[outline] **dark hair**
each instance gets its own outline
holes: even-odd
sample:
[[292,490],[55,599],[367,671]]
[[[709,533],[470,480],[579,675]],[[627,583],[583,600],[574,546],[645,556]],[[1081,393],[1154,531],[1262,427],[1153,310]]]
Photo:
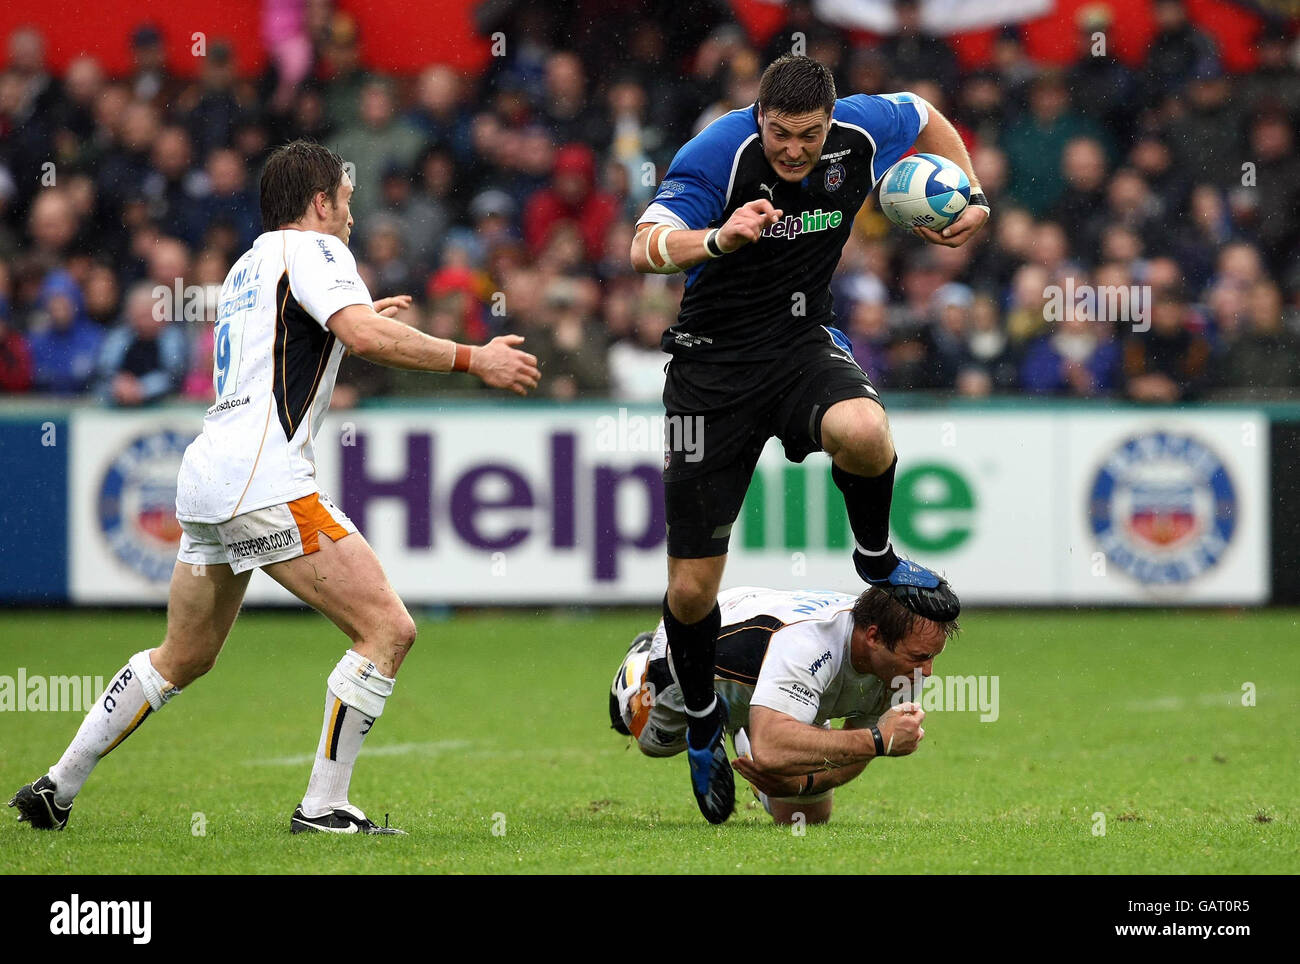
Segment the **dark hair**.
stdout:
[[820,110],[832,115],[837,95],[834,78],[829,68],[814,59],[800,55],[784,54],[767,67],[760,80],[758,102],[765,113],[775,112],[787,115],[801,115]]
[[282,145],[272,153],[262,173],[260,184],[260,201],[263,231],[272,231],[302,218],[317,194],[323,192],[333,199],[342,182],[343,162],[340,156],[319,144],[308,140],[300,139]]
[[[864,591],[854,603],[853,612],[855,627],[862,629],[875,625],[883,643],[892,652],[900,641],[916,629],[918,621],[924,619],[908,609],[883,588],[873,586]],[[943,632],[946,639],[950,639],[959,633],[960,627],[957,620],[936,623]]]

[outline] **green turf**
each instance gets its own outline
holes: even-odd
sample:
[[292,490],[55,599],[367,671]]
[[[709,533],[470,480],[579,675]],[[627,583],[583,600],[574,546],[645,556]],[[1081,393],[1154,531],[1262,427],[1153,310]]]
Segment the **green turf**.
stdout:
[[[881,760],[837,794],[833,821],[798,836],[745,804],[726,826],[710,827],[696,814],[684,759],[648,760],[608,728],[606,688],[631,636],[654,622],[651,613],[474,613],[421,622],[421,635],[356,770],[351,799],[380,821],[387,810],[410,838],[290,837],[287,817],[302,793],[319,730],[326,673],[344,649],[343,638],[321,618],[307,613],[245,613],[213,674],[188,689],[100,765],[77,802],[68,831],[38,834],[0,814],[0,871],[8,873],[734,872],[961,873],[1296,873],[1300,835],[1300,613],[1272,612],[974,612],[964,616],[965,632],[936,663],[936,673],[998,675],[1001,716],[985,724],[972,712],[930,713],[925,743],[911,758]],[[38,612],[0,616],[0,674],[109,674],[162,633],[161,614]],[[53,763],[80,722],[77,713],[0,712],[0,793],[14,790]],[[1257,688],[1257,706],[1240,705],[1245,682]],[[206,818],[206,836],[191,834],[195,813]],[[1095,813],[1106,814],[1106,835],[1093,835]]]

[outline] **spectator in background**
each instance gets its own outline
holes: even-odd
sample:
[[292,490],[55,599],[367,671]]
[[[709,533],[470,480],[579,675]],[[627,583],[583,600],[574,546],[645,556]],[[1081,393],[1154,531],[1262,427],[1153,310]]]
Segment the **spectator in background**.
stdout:
[[520,331],[526,338],[529,349],[538,359],[538,366],[547,373],[543,386],[551,398],[566,400],[607,393],[609,386],[608,355],[606,345],[590,314],[598,298],[594,284],[570,278],[554,278],[546,286],[541,307],[535,319],[521,319]]
[[120,131],[115,145],[106,151],[96,171],[97,193],[110,212],[119,212],[130,199],[145,197],[145,184],[153,172],[150,156],[160,131],[159,111],[148,103],[130,102],[122,110]]
[[[1271,271],[1281,276],[1300,262],[1300,159],[1295,152],[1294,120],[1280,113],[1270,112],[1256,117],[1250,127],[1250,158],[1256,164],[1254,191],[1257,196],[1258,214],[1255,231],[1262,252]],[[1241,172],[1241,164],[1236,164],[1236,173]]]
[[868,274],[862,277],[875,282],[860,281],[852,305],[847,326],[847,333],[853,348],[854,358],[876,385],[892,385],[890,367],[891,334],[887,312],[888,293],[883,284]]
[[189,349],[180,325],[166,320],[166,312],[161,309],[148,284],[140,284],[128,291],[123,321],[107,335],[101,350],[98,369],[99,379],[98,396],[103,403],[124,407],[134,407],[154,403],[179,390],[186,373]]
[[208,242],[213,228],[226,228],[234,242],[220,245],[229,254],[248,249],[261,233],[260,202],[248,185],[247,168],[239,154],[233,149],[222,148],[210,152],[206,166],[208,192],[197,202],[199,232],[190,231],[185,237],[192,247],[198,247]]
[[665,366],[670,358],[660,347],[661,335],[675,322],[676,308],[672,300],[665,292],[646,292],[636,306],[633,337],[618,340],[610,348],[608,354],[609,379],[612,398],[627,401],[659,401],[662,397],[665,381]]
[[88,269],[84,286],[84,298],[86,315],[104,330],[111,325],[118,315],[120,308],[120,293],[118,277],[111,266],[101,261],[96,261]]
[[972,302],[970,327],[967,339],[970,364],[966,372],[959,376],[958,390],[967,397],[980,397],[995,392],[1009,392],[1018,388],[1018,372],[1017,361],[1009,339],[1000,322],[998,305],[990,295],[980,294]]
[[28,230],[33,246],[31,253],[37,259],[49,264],[59,264],[67,257],[80,229],[79,221],[70,195],[67,190],[52,186],[40,192],[32,205],[28,222]]
[[330,145],[331,149],[355,166],[355,192],[351,205],[354,218],[364,228],[367,219],[382,203],[381,182],[384,171],[392,164],[410,168],[424,149],[424,140],[420,133],[405,120],[396,116],[392,86],[387,80],[372,79],[366,82],[360,94],[360,123],[345,127]]
[[1076,102],[1079,112],[1101,129],[1107,130],[1123,145],[1131,144],[1134,128],[1137,87],[1135,75],[1115,56],[1112,36],[1108,33],[1113,22],[1113,15],[1110,7],[1103,3],[1091,3],[1078,9],[1075,15],[1075,46],[1076,58],[1066,75],[1070,89],[1079,94]]
[[946,390],[955,390],[962,373],[974,365],[969,351],[970,317],[974,299],[973,291],[967,286],[957,283],[947,283],[935,293],[933,301],[934,318],[926,328],[930,359],[933,367],[931,387]]
[[443,64],[435,64],[424,69],[419,76],[416,89],[416,102],[407,117],[409,123],[423,134],[428,143],[437,144],[450,150],[460,163],[468,164],[473,162],[473,147],[471,135],[471,117],[463,102],[461,78],[453,69]]
[[[946,41],[934,35],[922,24],[920,0],[898,0],[894,5],[897,22],[897,32],[881,42],[881,50],[893,65],[895,76],[906,89],[913,80],[923,78],[932,80],[945,90],[956,90],[959,71],[955,55]],[[864,92],[875,93],[879,91],[870,90]]]
[[1188,159],[1195,158],[1195,166],[1205,179],[1222,186],[1238,183],[1241,173],[1244,120],[1239,105],[1232,100],[1230,81],[1214,59],[1197,63],[1187,82],[1184,95],[1186,103],[1183,115],[1172,122],[1169,134],[1172,149],[1175,154]]
[[166,68],[166,51],[160,30],[154,24],[143,24],[135,29],[131,36],[131,51],[133,66],[129,81],[131,99],[159,106],[171,104],[178,91],[178,84]]
[[1186,168],[1175,164],[1174,157],[1168,137],[1153,131],[1144,133],[1135,143],[1129,155],[1129,166],[1143,177],[1165,212],[1179,212],[1185,209],[1194,179]]
[[1155,291],[1151,308],[1151,329],[1145,332],[1132,332],[1126,336],[1123,347],[1123,363],[1127,397],[1135,401],[1168,404],[1196,398],[1202,390],[1208,371],[1210,347],[1206,337],[1190,330],[1187,320],[1188,308],[1185,296],[1179,288],[1167,287]]
[[1285,327],[1283,320],[1283,303],[1280,289],[1270,281],[1259,281],[1250,289],[1247,313],[1247,325],[1227,350],[1218,369],[1219,397],[1259,399],[1293,398],[1300,394],[1300,336]]
[[27,392],[31,388],[33,380],[33,363],[29,347],[21,332],[14,328],[11,321],[9,299],[0,294],[0,393],[15,394]]
[[1179,224],[1170,239],[1173,253],[1186,272],[1190,290],[1196,292],[1204,291],[1212,277],[1218,252],[1234,235],[1221,190],[1210,184],[1199,184],[1191,192],[1188,216],[1179,219]]
[[1095,264],[1098,255],[1106,193],[1107,164],[1104,149],[1097,140],[1085,137],[1074,139],[1067,143],[1063,156],[1064,191],[1053,209],[1052,218],[1059,223],[1072,242],[1073,247],[1088,264]]
[[587,83],[583,63],[574,52],[560,51],[550,55],[546,60],[545,81],[541,102],[537,105],[539,120],[553,141],[560,143],[578,142],[595,143],[608,140],[608,135],[589,106],[586,91]]
[[193,170],[193,153],[189,136],[184,127],[173,125],[162,128],[151,150],[151,172],[147,174],[142,186],[143,195],[148,199],[151,217],[167,234],[184,238],[191,243],[197,243],[204,227],[203,212],[198,197],[204,186],[204,179]]
[[317,63],[318,79],[324,82],[325,113],[338,128],[354,126],[360,118],[360,101],[363,88],[372,77],[360,66],[359,33],[356,21],[349,13],[337,12],[330,16],[320,44],[320,56]]
[[617,219],[618,207],[614,198],[595,188],[595,158],[590,148],[580,144],[568,144],[557,153],[551,185],[533,196],[523,213],[523,237],[534,255],[540,254],[558,224],[566,223],[575,224],[582,238],[586,258],[594,263],[600,261],[604,254],[604,242],[610,226]]
[[1168,92],[1179,90],[1198,68],[1218,63],[1217,49],[1213,41],[1191,23],[1187,16],[1184,0],[1155,0],[1154,13],[1158,29],[1147,54],[1140,82],[1141,101],[1148,108],[1156,107]]
[[1278,112],[1294,115],[1300,114],[1300,66],[1291,59],[1286,34],[1274,23],[1266,21],[1261,24],[1255,44],[1257,63],[1254,70],[1240,77],[1242,105],[1251,114]]
[[200,72],[198,81],[181,94],[178,103],[179,109],[187,118],[191,136],[198,156],[204,159],[214,149],[231,146],[234,131],[243,109],[236,91],[236,77],[231,46],[223,40],[213,40],[208,44],[206,56],[200,58]]
[[1110,322],[1096,320],[1096,296],[1075,307],[1074,316],[1056,323],[1051,331],[1037,337],[1027,346],[1020,372],[1020,385],[1026,393],[1038,395],[1093,397],[1110,394],[1116,389],[1120,370],[1121,354],[1118,341],[1111,335]]
[[1046,214],[1059,199],[1066,185],[1060,169],[1065,145],[1077,137],[1090,137],[1104,142],[1104,138],[1091,122],[1071,112],[1069,93],[1060,73],[1046,70],[1032,85],[1030,96],[1030,114],[1010,127],[1003,142],[1011,172],[1008,193],[1037,217]]
[[72,276],[62,269],[48,273],[41,286],[38,303],[39,316],[33,326],[29,343],[34,367],[33,384],[36,391],[64,395],[78,394],[85,391],[90,385],[103,338],[102,330],[85,315],[82,294]]

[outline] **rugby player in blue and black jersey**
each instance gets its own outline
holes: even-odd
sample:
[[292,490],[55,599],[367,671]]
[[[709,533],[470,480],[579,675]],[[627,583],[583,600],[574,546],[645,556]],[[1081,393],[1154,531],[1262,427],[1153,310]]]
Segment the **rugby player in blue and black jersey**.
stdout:
[[[948,157],[966,171],[974,192],[967,210],[942,233],[919,227],[915,233],[932,243],[955,247],[973,238],[990,214],[966,151],[950,122],[913,93],[837,97],[832,72],[810,57],[785,55],[764,71],[756,104],[722,116],[681,148],[637,227],[631,262],[640,273],[686,272],[686,287],[677,323],[664,335],[663,348],[671,355],[664,394],[668,430],[664,471],[669,576],[663,610],[669,654],[689,718],[688,749],[693,792],[705,819],[720,824],[734,809],[734,780],[723,742],[728,710],[712,687],[720,613],[717,602],[730,533],[761,451],[775,434],[794,463],[821,449],[831,456],[833,480],[842,491],[856,545],[852,558],[861,579],[884,588],[915,614],[940,623],[957,618],[960,603],[944,578],[893,553],[887,531],[897,457],[879,394],[853,357],[846,337],[834,328],[830,282],[856,213],[885,171],[912,148]],[[703,428],[702,448],[680,444],[689,418]]]

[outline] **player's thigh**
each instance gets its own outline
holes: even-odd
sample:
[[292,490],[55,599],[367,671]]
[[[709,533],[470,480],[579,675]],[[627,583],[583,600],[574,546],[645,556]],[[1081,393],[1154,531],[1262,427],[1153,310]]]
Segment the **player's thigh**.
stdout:
[[207,672],[215,662],[229,634],[242,603],[251,573],[234,573],[227,564],[194,564],[178,561],[174,568],[169,591],[166,634],[163,644],[152,655],[153,666],[169,681],[180,688]]
[[316,551],[263,567],[265,572],[297,597],[326,616],[352,640],[357,650],[377,664],[385,675],[392,675],[383,666],[393,660],[398,666],[406,650],[414,640],[415,628],[409,613],[389,581],[377,556],[362,535],[354,532],[334,541],[323,533]]

